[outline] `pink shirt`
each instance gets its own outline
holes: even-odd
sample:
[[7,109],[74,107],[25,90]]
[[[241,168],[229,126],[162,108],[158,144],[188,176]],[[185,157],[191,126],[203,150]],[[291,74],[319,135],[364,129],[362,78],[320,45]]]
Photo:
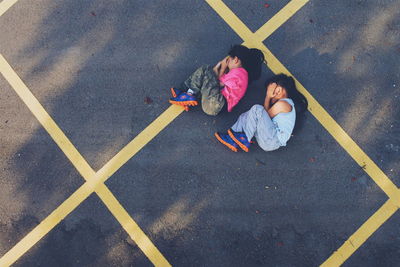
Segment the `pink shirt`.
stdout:
[[237,104],[244,95],[247,89],[248,83],[248,75],[247,71],[243,68],[235,68],[230,70],[227,74],[222,75],[219,79],[225,85],[221,92],[225,98],[227,102],[228,106],[227,105],[228,112],[231,112],[234,106],[238,105]]

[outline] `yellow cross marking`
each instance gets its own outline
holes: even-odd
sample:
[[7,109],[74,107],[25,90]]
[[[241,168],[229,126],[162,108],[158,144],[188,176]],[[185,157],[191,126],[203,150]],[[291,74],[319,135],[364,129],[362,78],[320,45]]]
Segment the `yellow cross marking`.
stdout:
[[[105,185],[104,182],[110,177],[178,116],[182,113],[183,109],[172,105],[98,171],[94,171],[52,119],[3,57],[0,54],[0,71],[21,98],[86,181],[86,182],[35,228],[0,259],[0,266],[11,265],[24,254],[88,197],[91,193],[96,192],[101,199],[127,232],[153,264],[157,266],[170,266],[168,262],[153,244]],[[310,111],[338,142],[371,177],[390,198],[361,228],[346,241],[344,245],[322,265],[329,266],[337,266],[341,264],[377,229],[399,208],[400,192],[390,180],[376,165],[354,142],[296,79],[297,86],[307,98],[310,104]],[[263,51],[268,62],[268,67],[275,73],[290,73],[262,43],[269,36],[302,7],[306,4],[309,0],[293,0],[259,29],[256,33],[252,33],[222,1],[207,0],[210,5],[244,41],[246,45],[258,48]],[[18,0],[3,0],[0,4],[0,16],[12,6]]]
[[[389,196],[389,200],[373,215],[332,255],[321,266],[338,266],[344,263],[374,232],[389,218],[395,213],[400,206],[400,191],[394,184],[352,139],[316,100],[304,87],[271,52],[262,42],[273,32],[268,31],[268,27],[263,27],[253,34],[239,18],[220,0],[206,0],[209,4],[233,30],[241,37],[245,44],[259,49],[264,52],[268,67],[275,73],[284,73],[295,78],[297,88],[305,95],[309,103],[309,110],[313,115],[321,124],[349,154],[366,172],[385,193]],[[296,12],[296,7],[301,7],[309,1],[307,0],[293,0],[278,13],[285,13],[287,18]],[[268,23],[274,24],[272,18]]]
[[[35,116],[82,176],[87,181],[45,219],[0,259],[0,266],[6,265],[10,265],[15,262],[88,197],[91,193],[96,192],[101,199],[139,247],[155,266],[169,266],[168,262],[139,227],[105,185],[104,182],[110,177],[132,157],[178,116],[182,113],[183,109],[180,107],[172,106],[169,108],[143,131],[97,172],[93,170],[33,95],[7,62],[1,54],[0,57],[0,71],[16,92]],[[288,19],[287,12],[281,11],[262,27],[259,32],[262,34],[271,34],[283,23]],[[16,0],[4,0],[0,5],[1,15],[14,4],[18,1]],[[288,3],[288,8],[292,5]]]
[[[121,205],[104,183],[110,176],[114,173],[128,160],[145,144],[154,136],[148,134],[149,130],[154,133],[161,131],[171,121],[171,117],[162,115],[104,166],[96,173],[89,165],[45,110],[23,82],[0,53],[0,71],[16,92],[56,143],[86,181],[84,184],[44,220],[0,259],[0,266],[7,266],[12,264],[53,228],[91,194],[94,190],[100,198],[138,246],[154,265],[159,266],[169,266],[168,262]],[[177,109],[173,107],[169,109]]]
[[345,243],[324,262],[321,266],[326,267],[335,266],[339,266],[345,262],[363,243],[367,241],[367,240],[376,230],[382,226],[384,222],[388,220],[399,208],[398,202],[396,203],[391,199],[389,199],[348,239]]

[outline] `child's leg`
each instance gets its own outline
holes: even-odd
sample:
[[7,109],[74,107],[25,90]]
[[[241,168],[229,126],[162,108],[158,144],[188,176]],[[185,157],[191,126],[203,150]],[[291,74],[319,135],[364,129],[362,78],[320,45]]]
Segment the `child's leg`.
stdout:
[[201,93],[203,87],[205,86],[209,86],[210,83],[214,85],[218,83],[218,79],[213,71],[211,66],[207,65],[202,65],[204,66],[199,67],[196,71],[192,73],[184,83],[185,87],[184,89],[190,89],[195,92],[195,94]]
[[219,85],[219,81],[211,66],[205,65],[196,70],[185,82],[186,87],[190,88],[196,94],[200,93],[202,100],[202,109],[206,114],[215,116],[221,111],[225,103],[225,99],[221,93]]
[[249,141],[254,137],[256,137],[257,141],[261,148],[268,151],[278,149],[279,145],[277,137],[277,131],[274,124],[262,105],[254,105],[250,110],[240,115],[236,123],[232,126],[232,130],[236,132],[244,132],[246,135]]
[[220,89],[218,88],[212,89],[211,87],[211,90],[203,91],[202,96],[201,104],[204,112],[209,115],[214,116],[218,115],[223,108],[225,104],[225,100],[224,96],[220,93]]
[[233,131],[238,132],[244,132],[246,135],[249,141],[254,137],[258,127],[259,122],[262,118],[262,112],[263,106],[259,105],[254,105],[251,109],[246,112],[241,114],[236,122],[231,128]]

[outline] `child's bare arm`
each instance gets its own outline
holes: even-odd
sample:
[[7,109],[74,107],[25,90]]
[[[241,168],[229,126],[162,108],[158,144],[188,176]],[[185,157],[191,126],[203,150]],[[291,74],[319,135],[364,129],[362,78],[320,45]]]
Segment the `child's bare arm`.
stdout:
[[276,90],[278,86],[278,84],[274,83],[268,85],[267,89],[266,96],[264,103],[264,108],[268,113],[271,119],[275,117],[277,114],[281,113],[290,112],[292,108],[290,104],[285,101],[279,101],[279,99],[275,99],[271,106],[271,101],[276,95]]
[[217,76],[220,77],[225,71],[222,70],[226,70],[227,60],[230,57],[228,56],[227,56],[216,64],[213,69]]
[[224,58],[221,62],[221,66],[219,74],[218,78],[219,77],[220,77],[225,74],[226,70],[227,70],[229,57]]
[[271,100],[275,95],[274,91],[277,85],[275,84],[270,84],[267,88],[266,96],[264,102],[264,109],[268,112],[270,108],[271,102]]
[[264,108],[268,113],[268,114],[271,119],[280,113],[290,112],[292,109],[292,107],[288,102],[284,101],[279,101],[279,99],[275,100],[274,104],[273,102],[271,106],[271,100],[276,96],[276,92],[275,90],[278,86],[278,84],[274,83],[272,83],[268,85],[267,89],[267,93],[265,97],[264,104]]
[[221,66],[221,62],[219,62],[214,66],[213,70],[215,74],[219,77],[219,74]]
[[[231,57],[227,56],[226,57],[217,63],[213,68],[214,73],[216,74],[219,79],[222,75],[223,75],[228,72],[228,62],[230,58]],[[222,87],[225,85],[220,81],[219,84]]]
[[280,113],[286,113],[291,111],[292,107],[290,104],[285,101],[277,101],[274,105],[267,110],[268,113],[271,119],[273,118]]

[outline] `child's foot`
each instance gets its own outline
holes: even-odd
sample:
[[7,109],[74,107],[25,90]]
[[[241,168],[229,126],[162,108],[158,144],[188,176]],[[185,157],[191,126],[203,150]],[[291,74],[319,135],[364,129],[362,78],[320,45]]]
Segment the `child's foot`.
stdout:
[[173,88],[170,88],[172,96],[175,98],[181,94],[182,92],[182,91],[178,89],[171,87]]
[[181,94],[176,97],[170,98],[169,102],[172,104],[182,106],[194,106],[198,105],[198,103],[195,96],[187,93],[186,92],[182,92]]
[[230,129],[228,131],[229,136],[233,139],[232,140],[244,151],[248,153],[251,142],[249,142],[245,133],[241,132],[236,132]]
[[220,142],[226,146],[230,149],[235,152],[237,152],[237,148],[238,146],[232,139],[228,134],[224,134],[220,133],[216,132],[218,133],[215,133],[215,136],[219,142]]
[[[180,90],[172,87],[170,88],[171,92],[171,93],[174,98],[179,96],[183,91]],[[185,105],[183,107],[185,111],[189,111],[190,110],[189,106]]]

